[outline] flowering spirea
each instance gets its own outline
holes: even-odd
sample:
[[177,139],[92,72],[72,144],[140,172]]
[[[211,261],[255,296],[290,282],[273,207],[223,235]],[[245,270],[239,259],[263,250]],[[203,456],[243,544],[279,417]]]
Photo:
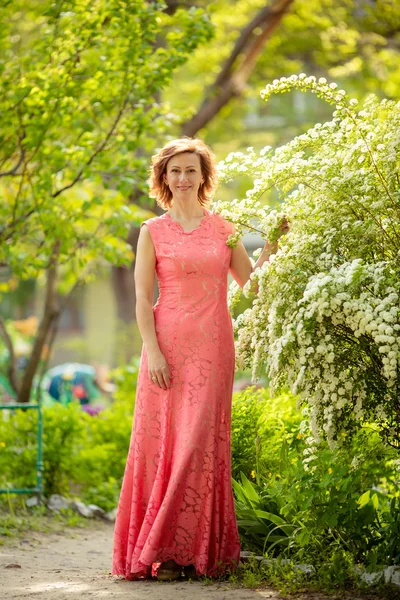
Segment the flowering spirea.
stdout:
[[[351,431],[366,422],[377,423],[385,439],[395,445],[400,445],[400,161],[400,104],[370,95],[361,107],[334,83],[301,74],[274,81],[260,93],[266,100],[274,93],[285,92],[293,88],[314,93],[335,106],[332,121],[319,124],[276,150],[266,146],[258,155],[252,147],[245,153],[234,153],[218,166],[223,180],[228,181],[243,173],[253,178],[253,185],[244,199],[216,203],[215,209],[236,225],[236,233],[229,242],[232,246],[246,230],[255,230],[271,241],[276,237],[283,213],[288,215],[292,230],[280,241],[278,253],[253,273],[243,292],[253,299],[252,306],[236,319],[233,327],[237,333],[236,352],[238,366],[252,368],[254,381],[261,369],[267,369],[273,392],[288,384],[307,409],[307,416],[315,441],[324,435],[333,446],[337,441],[341,430]],[[264,202],[273,187],[282,199],[281,212],[271,210]],[[231,308],[240,296],[241,289],[235,282],[231,287],[229,298]],[[251,291],[254,280],[259,284],[257,296]]]

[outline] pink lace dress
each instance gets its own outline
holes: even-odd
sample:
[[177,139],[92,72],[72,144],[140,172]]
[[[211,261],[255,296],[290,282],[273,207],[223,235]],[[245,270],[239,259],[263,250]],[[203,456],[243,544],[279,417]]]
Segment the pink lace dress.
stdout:
[[132,434],[115,523],[112,572],[130,580],[155,575],[159,563],[172,559],[182,565],[194,564],[198,573],[214,577],[239,563],[240,546],[231,483],[231,407],[235,357],[232,324],[227,304],[227,279],[232,249],[225,243],[232,230],[232,225],[219,215],[204,208],[205,215],[199,227],[187,232],[166,213],[146,221],[155,247],[159,297],[153,309],[158,342],[170,368],[173,385],[165,391],[149,380],[146,350],[142,347]]

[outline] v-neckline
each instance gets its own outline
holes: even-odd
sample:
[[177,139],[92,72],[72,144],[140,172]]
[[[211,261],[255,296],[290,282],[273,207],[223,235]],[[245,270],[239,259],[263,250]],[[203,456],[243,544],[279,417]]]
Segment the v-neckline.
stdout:
[[169,213],[170,212],[166,212],[166,215],[170,222],[176,226],[180,229],[182,233],[186,234],[190,234],[200,229],[205,221],[211,216],[211,212],[210,212],[203,208],[204,217],[203,218],[199,225],[195,228],[189,231],[184,230],[181,224],[174,220],[172,218]]

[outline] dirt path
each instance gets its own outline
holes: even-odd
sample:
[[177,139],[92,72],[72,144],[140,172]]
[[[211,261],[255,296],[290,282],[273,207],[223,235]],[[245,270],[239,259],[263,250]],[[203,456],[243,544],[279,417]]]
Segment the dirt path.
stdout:
[[[79,530],[68,530],[68,534],[55,534],[47,535],[33,534],[21,541],[10,546],[0,547],[0,597],[5,600],[23,599],[58,600],[83,600],[87,598],[144,600],[259,600],[268,598],[278,600],[281,596],[273,590],[256,591],[245,589],[235,589],[226,583],[208,585],[201,582],[186,582],[128,581],[110,576],[113,526],[98,521],[91,529]],[[5,568],[10,564],[19,564],[22,568]]]
[[[98,521],[91,521],[84,530],[68,529],[66,533],[41,534],[30,532],[25,539],[0,547],[0,600],[26,599],[31,600],[85,600],[90,598],[126,600],[282,600],[282,596],[276,591],[264,588],[257,590],[236,587],[228,583],[207,584],[203,582],[159,582],[155,580],[145,581],[129,581],[110,575],[113,533],[113,525]],[[367,595],[361,597],[357,594],[348,593],[329,596],[322,594],[307,593],[296,596],[296,600],[369,600]],[[6,568],[14,563],[21,567]]]

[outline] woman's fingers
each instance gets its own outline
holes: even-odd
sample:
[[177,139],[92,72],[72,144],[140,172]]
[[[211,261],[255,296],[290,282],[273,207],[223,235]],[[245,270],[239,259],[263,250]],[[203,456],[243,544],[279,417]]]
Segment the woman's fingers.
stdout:
[[157,375],[160,387],[163,389],[167,389],[169,386],[169,371],[168,367],[164,366],[158,371]]
[[281,230],[279,231],[283,234],[287,233],[290,229],[290,225],[287,218],[285,217],[282,222],[279,229]]
[[170,387],[170,377],[168,369],[163,369],[159,371],[154,371],[150,374],[150,378],[154,384],[158,385],[161,389],[166,389]]
[[167,389],[168,388],[170,387],[170,376],[168,372],[165,372],[162,374],[164,383]]
[[160,388],[165,389],[163,380],[162,373],[158,372],[156,375],[156,380],[155,382]]

